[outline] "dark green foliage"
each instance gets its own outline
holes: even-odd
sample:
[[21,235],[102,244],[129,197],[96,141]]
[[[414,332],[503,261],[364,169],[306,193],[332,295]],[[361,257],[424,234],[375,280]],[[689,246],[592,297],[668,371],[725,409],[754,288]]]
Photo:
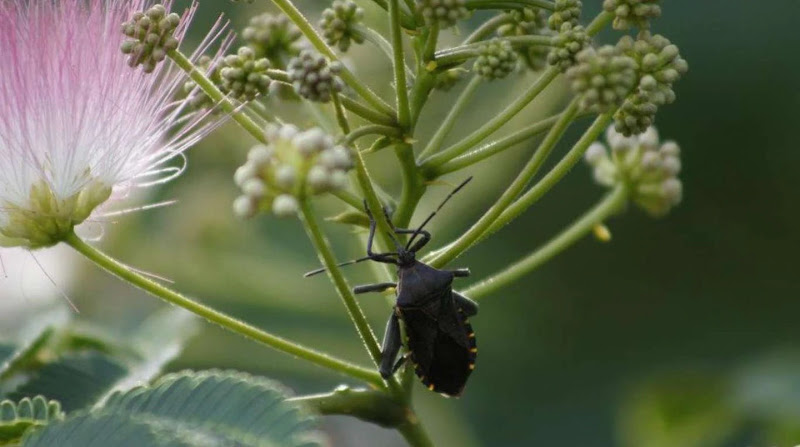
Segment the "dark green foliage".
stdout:
[[32,399],[24,398],[18,402],[7,400],[0,402],[0,445],[12,445],[17,443],[29,429],[47,424],[54,421],[63,419],[64,414],[61,410],[60,404],[56,401],[49,401],[41,396],[37,396]]

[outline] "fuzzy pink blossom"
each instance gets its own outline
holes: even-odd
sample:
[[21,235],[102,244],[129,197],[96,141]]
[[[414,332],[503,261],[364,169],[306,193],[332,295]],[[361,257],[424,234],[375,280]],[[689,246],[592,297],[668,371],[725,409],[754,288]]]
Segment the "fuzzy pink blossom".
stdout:
[[[4,0],[0,2],[0,54],[4,55],[0,69],[0,246],[44,247],[58,243],[77,225],[98,214],[96,208],[111,199],[125,196],[133,188],[161,183],[177,175],[183,169],[176,166],[175,159],[220,123],[218,119],[209,119],[208,113],[192,113],[187,99],[177,99],[186,77],[169,61],[161,62],[150,75],[130,67],[120,48],[125,36],[120,32],[121,23],[151,5],[147,0]],[[224,27],[218,22],[194,54],[205,52],[222,33]],[[181,41],[196,8],[196,2],[184,14],[174,36]],[[224,39],[221,47],[226,47],[230,39]]]

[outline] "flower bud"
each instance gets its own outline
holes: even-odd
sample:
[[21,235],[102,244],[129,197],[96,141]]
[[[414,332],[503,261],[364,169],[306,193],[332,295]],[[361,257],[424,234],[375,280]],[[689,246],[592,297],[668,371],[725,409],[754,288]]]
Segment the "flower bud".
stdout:
[[518,56],[509,42],[505,40],[496,39],[480,45],[479,55],[476,59],[473,67],[473,71],[484,79],[489,81],[503,78],[509,75],[517,67]]
[[437,23],[444,28],[454,26],[459,20],[463,20],[469,17],[470,13],[466,6],[465,0],[415,0],[416,10],[425,20],[427,24]]
[[338,62],[329,63],[327,59],[322,55],[309,50],[305,50],[297,57],[292,59],[289,63],[287,71],[296,93],[310,101],[321,102],[329,102],[333,94],[343,91],[344,85],[338,76],[341,66]]
[[364,10],[351,0],[334,0],[330,8],[325,9],[322,14],[322,18],[319,23],[323,36],[328,44],[333,46],[337,46],[341,51],[346,52],[349,48],[352,42],[360,44],[364,42],[363,36],[356,31],[355,27],[363,20]]
[[297,200],[293,197],[287,194],[283,194],[276,197],[273,202],[272,206],[272,210],[275,215],[279,217],[291,217],[296,215],[299,207]]
[[168,15],[164,5],[157,4],[152,6],[144,13],[139,12],[133,15],[132,19],[122,24],[122,32],[128,37],[121,45],[121,52],[129,55],[128,64],[133,68],[141,65],[144,72],[149,73],[154,71],[157,64],[165,59],[166,53],[178,48],[178,41],[173,35],[180,23],[180,16],[174,13]]
[[578,25],[581,13],[582,3],[580,0],[556,0],[554,11],[548,20],[548,26],[555,31],[561,30],[563,25],[567,23],[574,27]]
[[264,13],[250,19],[249,25],[243,29],[241,36],[255,53],[256,58],[267,58],[275,67],[283,67],[290,58],[296,56],[301,51],[300,39],[303,33],[283,14],[274,15],[269,13]]
[[661,16],[661,8],[658,4],[660,0],[604,0],[603,5],[603,9],[608,12],[616,14],[612,25],[615,29],[622,30],[626,30],[632,28],[648,29],[650,25],[650,20]]
[[[534,7],[526,7],[519,10],[511,10],[505,14],[509,22],[502,25],[496,30],[499,37],[525,36],[548,35],[552,34],[546,26],[546,14],[543,9]],[[549,47],[538,45],[532,45],[525,47],[515,49],[528,68],[532,70],[539,70],[545,67],[549,51]]]

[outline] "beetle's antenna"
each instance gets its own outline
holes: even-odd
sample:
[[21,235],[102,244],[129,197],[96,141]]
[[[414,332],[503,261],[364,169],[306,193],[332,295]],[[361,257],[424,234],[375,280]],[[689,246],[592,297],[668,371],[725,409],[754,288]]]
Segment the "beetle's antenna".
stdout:
[[[337,263],[337,267],[340,267],[354,264],[373,259],[369,256],[360,258],[338,264]],[[304,274],[304,277],[310,277],[324,272],[327,270],[325,267],[310,271]],[[396,255],[398,254],[393,252],[391,253],[385,253],[385,255]]]
[[414,241],[415,238],[420,234],[423,229],[434,217],[442,208],[448,201],[452,197],[467,184],[474,178],[470,176],[452,191],[448,195],[440,204],[423,222],[415,231],[408,241],[405,247],[407,249],[409,249]]

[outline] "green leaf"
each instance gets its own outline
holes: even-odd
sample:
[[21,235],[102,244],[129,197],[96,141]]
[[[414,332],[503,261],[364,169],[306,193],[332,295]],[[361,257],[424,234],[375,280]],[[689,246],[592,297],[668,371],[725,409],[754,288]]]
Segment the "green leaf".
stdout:
[[52,421],[62,420],[64,416],[59,403],[55,401],[49,401],[41,396],[37,396],[32,399],[25,398],[17,402],[6,400],[0,402],[0,446],[17,444],[26,432],[34,428],[46,425]]
[[65,411],[70,412],[93,404],[125,376],[129,373],[126,366],[114,359],[104,354],[96,352],[66,354],[52,363],[48,363],[39,369],[32,372],[28,380],[8,395],[9,398],[16,400],[26,397],[32,397],[38,395],[43,395],[60,402]]
[[[318,446],[317,435],[314,431],[315,420],[297,404],[286,400],[286,391],[279,385],[269,380],[241,373],[213,370],[199,373],[187,372],[165,376],[150,387],[139,387],[127,392],[113,394],[104,405],[88,413],[82,413],[62,423],[50,425],[25,441],[24,446],[94,447],[121,446],[180,446],[203,447],[225,446],[250,447],[307,447]],[[113,441],[105,437],[114,435]]]
[[145,423],[128,419],[120,415],[112,414],[81,414],[65,421],[48,425],[44,428],[30,433],[24,438],[23,446],[28,447],[173,447],[193,447],[201,444],[191,444],[157,431],[154,427]]

